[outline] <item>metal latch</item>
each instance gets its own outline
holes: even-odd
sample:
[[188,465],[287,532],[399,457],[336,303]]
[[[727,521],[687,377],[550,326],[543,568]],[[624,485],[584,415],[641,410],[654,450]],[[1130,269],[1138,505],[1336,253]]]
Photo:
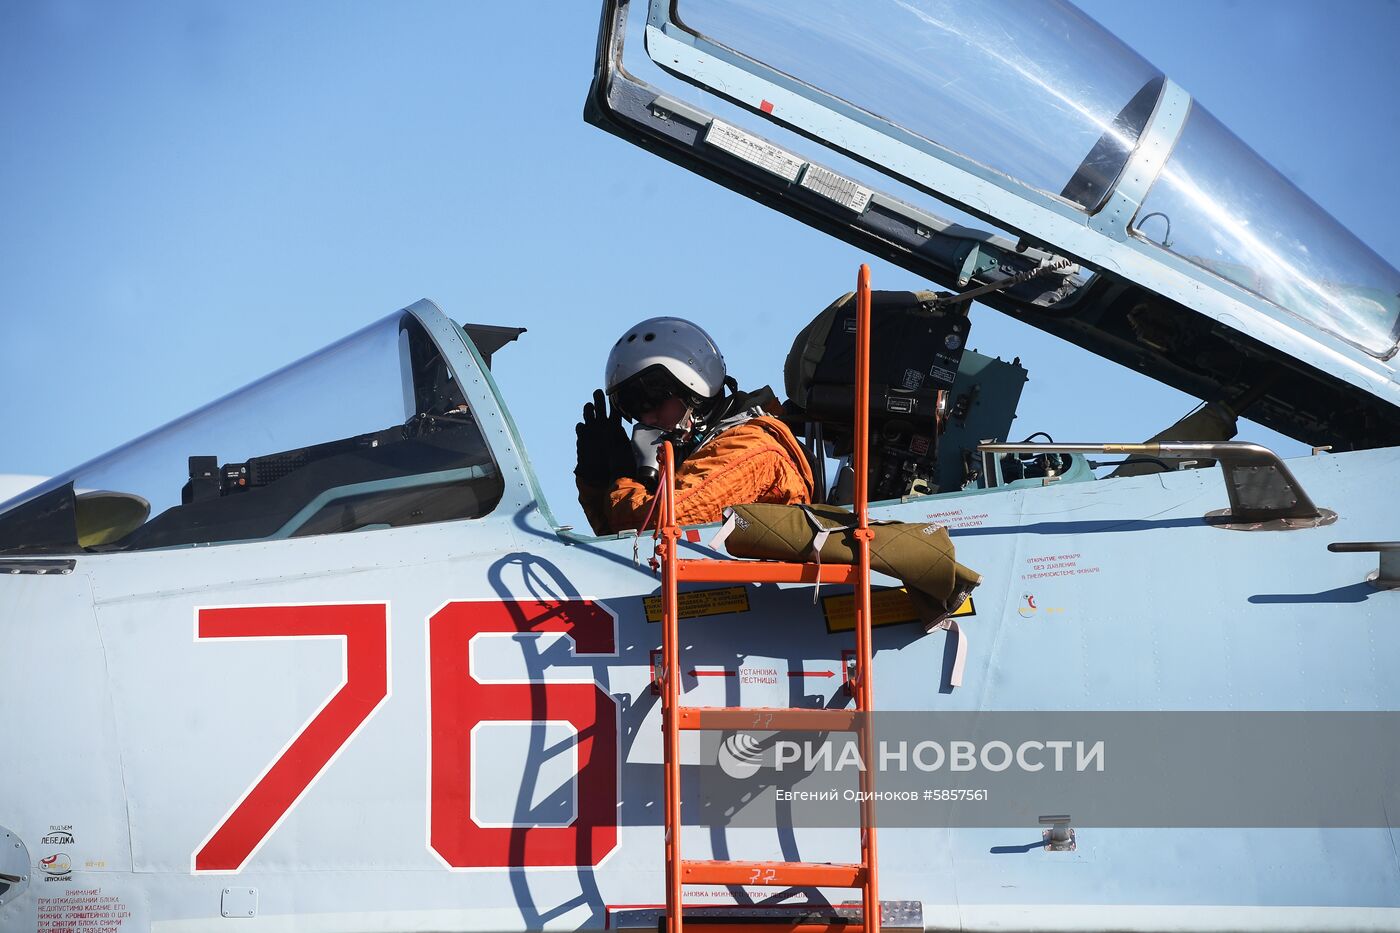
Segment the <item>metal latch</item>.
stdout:
[[1040,824],[1051,827],[1042,832],[1045,848],[1050,851],[1072,851],[1076,849],[1076,839],[1075,832],[1070,826],[1071,817],[1067,814],[1062,815],[1043,815],[1039,817]]
[[[971,301],[984,295],[1001,291],[1051,273],[1059,273],[1066,276],[1073,274],[1077,267],[1073,260],[1057,256],[1049,261],[1001,280],[956,294],[940,293],[935,304],[938,308],[945,309]],[[981,254],[975,244],[963,263],[958,282],[960,287],[966,285],[977,272],[976,265]]]
[[1372,552],[1379,553],[1379,564],[1378,569],[1366,577],[1366,581],[1381,589],[1400,589],[1400,542],[1337,542],[1328,545],[1328,551],[1336,553]]

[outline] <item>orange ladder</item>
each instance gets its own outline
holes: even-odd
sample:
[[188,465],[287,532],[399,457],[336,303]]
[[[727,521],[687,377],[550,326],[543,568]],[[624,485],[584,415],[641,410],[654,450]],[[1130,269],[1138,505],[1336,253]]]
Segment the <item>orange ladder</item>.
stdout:
[[[841,864],[796,862],[685,860],[680,853],[680,730],[744,729],[858,732],[863,761],[872,762],[868,717],[860,715],[872,711],[871,648],[870,531],[867,512],[870,306],[870,271],[863,263],[857,278],[857,360],[854,438],[854,497],[857,561],[854,565],[731,560],[678,559],[676,546],[682,533],[675,521],[674,456],[669,442],[662,447],[659,551],[663,594],[663,653],[657,679],[661,688],[664,750],[666,933],[682,933],[682,884],[845,887],[862,889],[861,933],[881,933],[881,907],[878,894],[877,846],[871,776],[866,768],[861,771],[861,857],[858,863]],[[857,650],[851,686],[855,699],[855,710],[681,707],[680,694],[678,583],[682,582],[768,583],[839,583],[855,585]],[[828,924],[819,928],[829,931],[836,925]]]

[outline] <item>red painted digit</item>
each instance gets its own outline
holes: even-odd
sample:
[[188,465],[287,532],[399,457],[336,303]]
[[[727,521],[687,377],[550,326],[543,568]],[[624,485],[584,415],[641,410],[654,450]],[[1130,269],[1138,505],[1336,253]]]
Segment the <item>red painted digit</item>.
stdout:
[[262,844],[338,752],[389,694],[387,605],[383,604],[264,606],[204,609],[198,611],[197,637],[201,639],[229,638],[262,639],[335,636],[345,639],[345,681],[228,814],[194,855],[193,866],[195,872],[237,872]]
[[[472,638],[485,633],[565,633],[575,641],[575,655],[615,654],[614,618],[593,601],[453,602],[432,616],[428,624],[430,765],[429,846],[451,867],[595,866],[617,845],[618,729],[616,701],[594,683],[481,683],[472,677],[469,655]],[[472,728],[481,722],[566,721],[577,731],[576,820],[567,827],[481,827],[472,818]],[[476,777],[483,779],[488,772],[483,767]]]

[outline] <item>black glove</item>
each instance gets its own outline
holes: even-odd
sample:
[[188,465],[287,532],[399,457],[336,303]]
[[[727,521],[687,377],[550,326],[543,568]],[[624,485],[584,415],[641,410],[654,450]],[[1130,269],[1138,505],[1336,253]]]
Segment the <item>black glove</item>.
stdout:
[[609,415],[606,397],[602,390],[595,390],[593,402],[586,404],[583,409],[583,421],[576,425],[577,445],[577,459],[576,476],[585,483],[597,486],[607,486],[620,477],[633,475],[636,465],[632,444],[621,422],[621,411],[616,408]]

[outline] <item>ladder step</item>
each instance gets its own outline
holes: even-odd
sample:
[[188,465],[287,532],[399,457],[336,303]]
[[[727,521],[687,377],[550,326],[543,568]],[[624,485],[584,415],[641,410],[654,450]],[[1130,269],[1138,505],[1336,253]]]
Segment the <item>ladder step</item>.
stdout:
[[688,910],[683,915],[685,927],[695,923],[712,927],[723,926],[723,933],[864,933],[865,927],[859,919],[834,918],[830,919],[796,919],[789,921],[739,921],[692,916]]
[[821,564],[747,560],[682,559],[676,561],[676,573],[678,581],[699,582],[761,583],[809,583],[854,584],[858,575],[858,569],[855,565],[825,563]]
[[[865,930],[862,907],[858,905],[797,905],[789,902],[770,906],[694,904],[684,906],[682,914],[686,928],[695,924],[724,928],[713,933],[849,933],[860,933]],[[658,927],[665,919],[666,909],[659,907],[610,908],[611,922],[605,921],[605,928],[628,933],[658,933]],[[884,901],[881,905],[881,929],[887,933],[924,933],[922,903],[915,901]]]
[[812,886],[857,888],[863,885],[866,874],[864,867],[857,863],[810,863],[798,862],[681,860],[681,878],[684,883],[694,884],[788,886]]
[[709,730],[732,729],[757,730],[825,731],[855,732],[858,727],[858,711],[851,709],[821,709],[742,707],[681,707],[678,711],[678,728],[682,730]]

